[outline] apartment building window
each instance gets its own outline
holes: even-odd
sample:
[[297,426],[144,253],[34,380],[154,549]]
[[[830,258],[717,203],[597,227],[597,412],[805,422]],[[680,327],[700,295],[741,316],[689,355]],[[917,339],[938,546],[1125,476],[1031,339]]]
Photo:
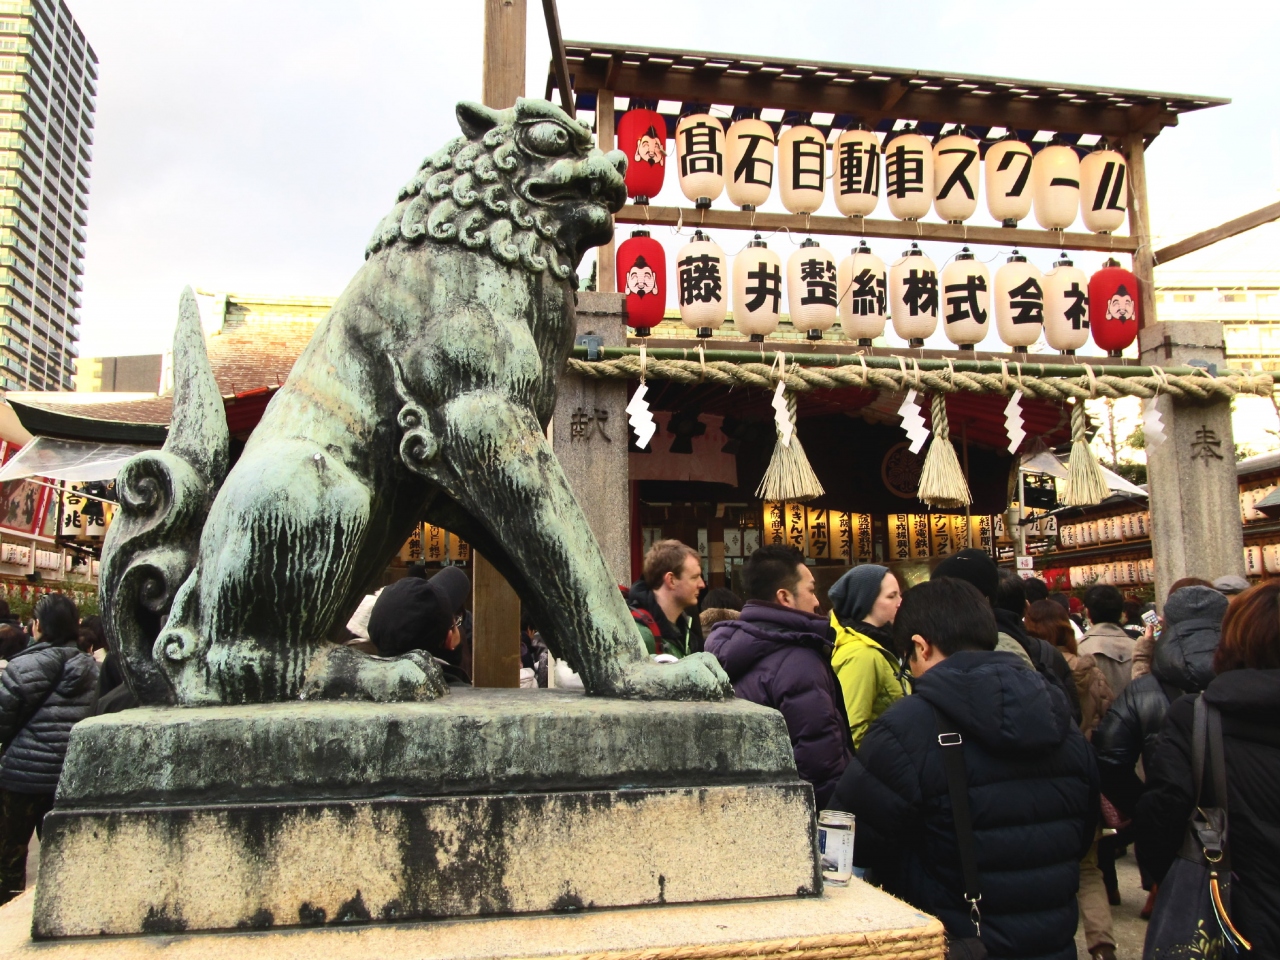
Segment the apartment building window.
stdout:
[[1195,302],[1197,296],[1193,293],[1181,293],[1173,295],[1173,301],[1177,303],[1190,303]]
[[1234,292],[1232,293],[1224,293],[1220,294],[1220,301],[1226,303],[1240,303],[1248,301],[1245,293]]

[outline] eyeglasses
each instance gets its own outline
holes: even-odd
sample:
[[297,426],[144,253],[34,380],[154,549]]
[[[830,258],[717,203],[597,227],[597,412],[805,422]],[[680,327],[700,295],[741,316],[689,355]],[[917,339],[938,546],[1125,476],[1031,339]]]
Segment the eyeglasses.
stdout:
[[452,628],[460,630],[464,621],[464,614],[459,614],[452,620]]

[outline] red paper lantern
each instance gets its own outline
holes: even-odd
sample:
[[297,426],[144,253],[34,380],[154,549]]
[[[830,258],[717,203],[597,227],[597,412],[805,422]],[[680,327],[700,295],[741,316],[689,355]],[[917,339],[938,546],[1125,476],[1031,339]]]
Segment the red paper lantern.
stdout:
[[665,172],[666,121],[657,111],[646,109],[631,109],[623,115],[617,125],[618,148],[627,156],[627,167],[625,178],[628,195],[639,203],[646,203],[661,191]]
[[1138,280],[1132,272],[1124,269],[1113,259],[1108,259],[1102,268],[1091,277],[1088,285],[1090,325],[1094,342],[1113,357],[1120,357],[1123,350],[1135,341],[1141,321],[1141,303]]
[[661,244],[650,236],[649,231],[637,230],[617,248],[616,271],[618,292],[626,293],[627,323],[635,328],[637,336],[648,336],[652,327],[656,326],[662,321],[666,307],[666,270],[665,253]]

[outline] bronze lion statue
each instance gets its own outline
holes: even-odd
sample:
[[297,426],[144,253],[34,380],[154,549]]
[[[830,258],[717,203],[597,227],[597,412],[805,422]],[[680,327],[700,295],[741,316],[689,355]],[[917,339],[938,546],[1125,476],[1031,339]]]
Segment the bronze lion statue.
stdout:
[[726,677],[709,654],[662,666],[650,660],[545,433],[573,337],[576,269],[585,251],[612,238],[612,215],[625,201],[623,154],[594,150],[590,129],[545,100],[524,100],[501,112],[465,102],[456,109],[463,134],[423,162],[371,239],[363,265],[317,330],[229,472],[227,428],[190,293],[185,294],[175,345],[175,414],[164,449],[129,460],[119,476],[121,509],[104,545],[100,594],[111,647],[120,651],[131,686],[143,703],[193,705],[314,699],[426,700],[447,692],[438,669],[425,653],[378,659],[331,641],[417,523],[427,519],[474,544],[514,586],[554,651],[578,670],[589,694],[637,698],[718,699],[733,695]]

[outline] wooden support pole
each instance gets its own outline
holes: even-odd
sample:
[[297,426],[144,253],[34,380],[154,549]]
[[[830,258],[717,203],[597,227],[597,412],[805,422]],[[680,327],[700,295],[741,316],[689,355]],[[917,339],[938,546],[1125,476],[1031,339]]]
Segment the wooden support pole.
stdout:
[[[614,149],[615,131],[614,100],[612,90],[599,90],[597,97],[596,121],[597,129],[597,146],[606,153]],[[606,293],[616,292],[615,255],[615,244],[613,240],[597,248],[597,290]]]
[[1276,202],[1210,229],[1196,234],[1183,240],[1155,251],[1154,260],[1157,265],[1165,263],[1220,241],[1273,221],[1280,219],[1280,202]]
[[497,109],[505,109],[514,105],[517,98],[524,95],[526,60],[526,0],[485,0],[483,82],[482,100],[485,105]]
[[543,0],[543,6],[551,52],[552,64],[562,107],[569,116],[575,116],[575,106],[562,34],[559,21],[556,0]]
[[1130,133],[1123,139],[1128,161],[1129,181],[1128,205],[1130,232],[1137,245],[1133,253],[1133,271],[1139,281],[1141,297],[1140,327],[1149,327],[1157,321],[1154,288],[1155,284],[1154,271],[1155,260],[1153,255],[1145,164],[1145,143],[1143,133]]

